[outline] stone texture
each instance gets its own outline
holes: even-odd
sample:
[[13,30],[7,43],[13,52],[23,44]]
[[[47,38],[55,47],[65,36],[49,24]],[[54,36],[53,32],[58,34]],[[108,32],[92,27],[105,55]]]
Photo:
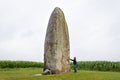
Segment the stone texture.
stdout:
[[66,22],[63,11],[60,8],[56,7],[52,13],[50,17],[47,29],[45,41],[44,48],[44,70],[46,69],[50,69],[53,74],[65,73],[70,71],[70,64],[69,60],[70,58],[70,53],[69,38],[67,23]]

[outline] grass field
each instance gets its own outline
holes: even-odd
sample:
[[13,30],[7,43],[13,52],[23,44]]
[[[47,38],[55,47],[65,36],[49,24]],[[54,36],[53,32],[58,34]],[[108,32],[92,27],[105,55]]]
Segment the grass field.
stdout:
[[42,71],[42,69],[38,68],[17,68],[9,69],[11,68],[7,68],[3,69],[0,69],[0,80],[120,80],[120,72],[109,72],[93,71],[88,71],[80,70],[76,73],[75,74],[72,70],[70,73],[61,74],[53,75],[47,75],[37,76],[33,76],[36,74],[40,74]]

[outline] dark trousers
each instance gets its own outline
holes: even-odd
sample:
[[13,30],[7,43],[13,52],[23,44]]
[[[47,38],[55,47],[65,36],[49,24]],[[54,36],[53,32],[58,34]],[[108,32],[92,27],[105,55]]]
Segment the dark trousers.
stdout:
[[77,72],[77,66],[78,65],[74,64],[74,72]]

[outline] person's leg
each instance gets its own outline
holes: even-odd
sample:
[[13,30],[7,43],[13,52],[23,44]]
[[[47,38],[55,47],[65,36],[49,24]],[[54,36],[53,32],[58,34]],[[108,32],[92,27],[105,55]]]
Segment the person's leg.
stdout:
[[74,72],[77,72],[77,67],[78,66],[74,65]]

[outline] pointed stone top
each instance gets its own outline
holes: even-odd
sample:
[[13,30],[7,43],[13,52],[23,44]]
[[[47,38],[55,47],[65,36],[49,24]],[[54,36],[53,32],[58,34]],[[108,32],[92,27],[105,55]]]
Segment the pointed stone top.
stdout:
[[53,14],[57,14],[55,13],[59,14],[63,14],[63,11],[58,7],[57,7],[53,10]]
[[58,7],[55,7],[54,11],[55,10],[62,10]]

